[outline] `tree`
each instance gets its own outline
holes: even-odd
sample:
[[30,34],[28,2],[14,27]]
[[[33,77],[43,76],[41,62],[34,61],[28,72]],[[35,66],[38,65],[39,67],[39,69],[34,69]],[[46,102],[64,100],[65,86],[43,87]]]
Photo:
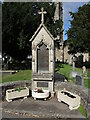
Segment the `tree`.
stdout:
[[68,40],[67,38],[69,49],[69,53],[75,54],[75,53],[79,52],[83,53],[84,52],[90,52],[90,34],[89,36],[90,30],[90,4],[86,4],[83,6],[78,8],[78,12],[74,13],[70,12],[70,14],[72,18],[72,20],[70,20],[71,26],[67,32]]
[[34,2],[26,3],[20,2],[22,3],[10,3],[6,2],[8,3],[3,3],[2,10],[3,10],[2,21],[2,46],[3,52],[7,53],[9,55],[15,59],[20,61],[26,58],[26,56],[30,53],[31,55],[31,42],[30,44],[29,40],[32,36],[38,27],[41,22],[41,17],[38,13],[41,9],[41,7],[44,7],[45,11],[47,11],[47,14],[45,16],[45,24],[50,31],[53,34],[54,38],[56,34],[56,29],[57,25],[60,26],[60,22],[58,23],[57,21],[54,25],[54,18],[53,20],[54,15],[55,7],[54,3],[45,2],[43,3]]
[[[16,59],[20,61],[24,59],[25,59],[25,58],[30,51],[29,35],[33,33],[29,32],[31,27],[30,28],[32,20],[31,15],[29,14],[33,12],[31,8],[30,10],[28,9],[32,7],[32,4],[16,3],[3,3],[2,10],[3,10],[2,21],[3,21],[2,26],[2,46],[3,52],[7,53],[8,54],[14,58],[15,59]],[[28,22],[28,18],[30,19]],[[27,11],[27,15],[26,13]]]

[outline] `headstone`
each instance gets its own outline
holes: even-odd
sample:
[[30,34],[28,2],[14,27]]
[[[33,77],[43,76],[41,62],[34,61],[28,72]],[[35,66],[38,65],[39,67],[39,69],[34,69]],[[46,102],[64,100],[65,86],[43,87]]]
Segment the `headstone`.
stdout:
[[61,75],[63,74],[55,73],[55,81],[61,82],[65,82],[66,80],[65,76]]
[[77,85],[81,85],[84,86],[84,81],[82,76],[76,75],[76,83]]
[[54,38],[45,26],[44,23],[44,14],[46,14],[46,13],[42,7],[41,12],[38,13],[41,14],[41,23],[37,30],[30,40],[31,42],[32,40],[32,90],[36,88],[45,90],[49,90],[50,91],[52,96],[53,96],[54,90],[54,86],[53,88],[54,84],[55,72],[54,57],[55,59],[54,54],[55,54],[54,43],[55,38],[54,40]]

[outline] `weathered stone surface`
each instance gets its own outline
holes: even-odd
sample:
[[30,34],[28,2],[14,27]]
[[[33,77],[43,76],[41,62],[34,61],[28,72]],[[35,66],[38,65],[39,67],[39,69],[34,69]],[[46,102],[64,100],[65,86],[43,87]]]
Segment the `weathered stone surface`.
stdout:
[[88,97],[88,89],[85,88],[79,85],[69,84],[71,83],[65,82],[63,83],[62,81],[61,83],[59,82],[57,83],[56,81],[55,86],[55,91],[57,92],[59,90],[63,90],[64,88],[69,91],[78,95],[81,97],[81,103],[87,111],[88,107],[87,109],[88,101],[89,100]]
[[57,93],[57,97],[59,102],[63,101],[64,102],[68,104],[69,106],[70,111],[71,110],[78,109],[80,105],[80,98],[81,100],[80,96],[77,95],[65,90],[66,89],[62,90],[60,92],[60,89]]
[[43,81],[43,85],[46,82],[48,82],[48,87],[46,87],[46,88],[42,86],[43,87],[39,86],[44,90],[45,89],[48,89],[51,93],[54,92],[54,77],[55,67],[54,63],[55,65],[55,60],[53,59],[55,59],[54,55],[55,57],[54,42],[55,38],[52,35],[48,30],[44,24],[44,13],[46,13],[43,9],[42,7],[41,12],[39,12],[42,16],[41,23],[40,25],[30,40],[31,42],[32,40],[32,90],[36,88],[37,87],[38,89],[38,81],[39,83]]
[[[41,118],[39,117],[46,118],[54,118],[52,119],[58,118],[56,119],[63,118],[84,118],[78,110],[74,110],[74,111],[69,110],[68,105],[61,103],[58,102],[56,96],[54,98],[50,99],[46,100],[48,101],[39,100],[37,101],[33,100],[33,98],[31,97],[24,100],[23,101],[19,99],[19,100],[14,101],[11,103],[7,103],[9,102],[4,101],[2,107],[3,105],[3,111],[6,110],[11,113],[15,113],[19,118],[21,114],[23,118],[24,114],[27,117],[26,115],[30,115],[30,117],[34,117],[38,118],[36,117]],[[10,113],[8,117],[10,117],[11,114]],[[3,116],[4,118],[4,113]]]
[[[57,81],[59,82],[56,81],[54,85],[55,85],[55,88],[54,89],[56,93],[58,90],[63,90],[64,88],[69,91],[78,95],[81,97],[81,103],[88,112],[89,115],[89,111],[88,108],[89,110],[88,104],[90,107],[89,103],[90,105],[90,97],[89,92],[90,94],[90,89],[87,89],[79,85],[75,85],[67,82],[61,82]],[[20,86],[27,86],[30,90],[30,95],[31,97],[31,93],[32,85],[31,86],[32,82],[29,80],[25,81],[16,82],[8,83],[0,84],[0,89],[2,89],[2,92],[0,94],[0,98],[4,100],[5,100],[5,96],[6,92],[7,89],[14,88]]]
[[27,87],[30,89],[31,89],[31,81],[29,80],[25,80],[27,81],[17,81],[5,83],[1,83],[0,86],[0,90],[3,92],[0,92],[0,99],[5,100],[6,92],[7,89],[13,89],[14,88],[26,86]]
[[11,102],[13,99],[22,97],[27,98],[28,95],[29,97],[29,89],[26,87],[22,87],[24,88],[20,90],[18,89],[19,90],[14,89],[10,89],[6,90],[6,100],[9,102]]

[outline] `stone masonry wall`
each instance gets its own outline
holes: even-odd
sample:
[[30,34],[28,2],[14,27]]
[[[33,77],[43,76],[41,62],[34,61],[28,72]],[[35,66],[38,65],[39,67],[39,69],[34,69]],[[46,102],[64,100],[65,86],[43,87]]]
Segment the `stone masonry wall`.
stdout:
[[[90,97],[88,95],[88,89],[85,88],[81,86],[72,84],[67,82],[56,82],[54,88],[55,92],[57,93],[58,90],[61,90],[65,88],[67,90],[73,93],[78,94],[81,98],[81,103],[87,111],[88,108],[87,106],[88,104],[89,102],[90,104]],[[5,100],[6,90],[9,89],[16,88],[14,87],[26,86],[30,89],[30,93],[31,93],[32,85],[30,80],[26,80],[26,81],[13,82],[9,83],[5,83],[0,85],[0,91],[2,88],[2,92],[0,94],[0,98],[2,98],[2,100]],[[30,95],[31,97],[31,94]]]
[[5,100],[6,92],[7,89],[11,89],[21,87],[28,87],[30,90],[31,92],[31,86],[32,88],[31,83],[31,81],[29,80],[25,80],[27,81],[19,81],[7,83],[0,84],[0,90],[3,92],[0,92],[0,100],[3,99],[1,100]]

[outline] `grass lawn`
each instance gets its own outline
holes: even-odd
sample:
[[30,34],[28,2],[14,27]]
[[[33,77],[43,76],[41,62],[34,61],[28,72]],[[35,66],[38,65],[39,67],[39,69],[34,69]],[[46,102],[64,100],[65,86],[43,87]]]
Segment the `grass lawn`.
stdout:
[[[20,71],[14,74],[8,75],[3,75],[2,78],[2,83],[7,82],[14,81],[27,80],[31,80],[32,76],[32,70],[20,70]],[[75,78],[70,79],[72,78],[70,78],[70,74],[72,71],[72,66],[71,66],[67,64],[56,63],[55,66],[56,66],[56,70],[55,68],[56,72],[57,72],[63,75],[68,79],[66,80],[72,80],[74,84],[75,82]],[[90,88],[90,79],[84,79],[84,83],[85,87]],[[78,68],[75,68],[76,71],[81,73],[82,75],[82,69]],[[88,69],[87,72],[87,76],[90,77],[90,72]]]
[[90,79],[84,79],[84,83],[85,87],[90,88]]
[[[70,79],[70,73],[71,73],[73,69],[71,68],[73,67],[68,64],[66,64],[56,63],[56,71],[61,74],[63,75],[68,79]],[[82,75],[82,69],[78,68],[75,68],[76,73],[77,72],[80,72]]]
[[31,80],[32,76],[32,71],[30,70],[20,70],[20,71],[14,74],[8,75],[2,75],[2,83],[7,82],[14,81],[27,80]]
[[81,111],[81,114],[87,118],[87,113],[83,106],[81,104],[79,108],[78,109],[80,113]]
[[[66,64],[56,63],[56,71],[61,74],[65,76],[67,79],[68,80],[72,80],[73,82],[74,84],[75,82],[75,78],[70,78],[70,74],[72,71],[72,66],[71,66],[68,64]],[[90,88],[90,79],[84,79],[84,83],[85,87]],[[77,72],[80,72],[82,75],[83,70],[82,72],[82,69],[78,68],[75,68],[76,73]],[[90,77],[90,71],[88,69],[87,72],[87,76]]]

